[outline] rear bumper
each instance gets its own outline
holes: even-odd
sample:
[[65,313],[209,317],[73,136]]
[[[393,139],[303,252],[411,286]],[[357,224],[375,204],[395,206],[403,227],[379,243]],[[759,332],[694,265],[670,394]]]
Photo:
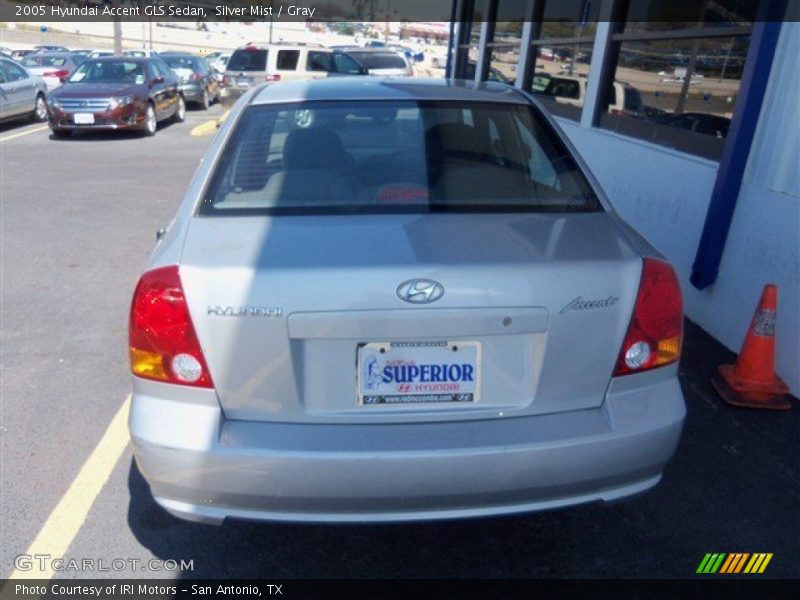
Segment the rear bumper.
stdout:
[[220,92],[220,103],[225,108],[230,108],[244,95],[253,88],[245,88],[223,87]]
[[228,517],[258,520],[352,522],[421,520],[495,515],[555,508],[595,501],[610,501],[646,490],[657,483],[680,438],[686,407],[676,378],[633,389],[627,382],[608,395],[602,408],[538,416],[461,422],[376,425],[313,425],[226,421],[214,404],[159,399],[142,391],[157,391],[159,384],[136,385],[129,422],[136,460],[156,499],[168,512],[193,521],[220,522]]
[[190,83],[184,83],[180,85],[180,90],[183,94],[186,101],[191,102],[198,102],[202,100],[204,88],[205,87],[201,84],[194,82]]

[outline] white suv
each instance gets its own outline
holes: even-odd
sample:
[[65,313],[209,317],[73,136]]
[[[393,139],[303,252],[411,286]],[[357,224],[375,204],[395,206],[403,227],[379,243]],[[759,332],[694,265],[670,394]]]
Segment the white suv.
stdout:
[[[551,76],[544,74],[537,74],[538,80],[534,79],[533,93],[548,97],[559,103],[582,107],[585,100],[588,81],[586,77],[565,75]],[[643,107],[643,103],[640,92],[625,82],[613,81],[613,91],[609,100],[608,112],[612,114],[639,114]]]
[[345,53],[318,45],[294,44],[261,45],[252,43],[234,51],[227,64],[223,78],[223,101],[227,104],[231,104],[240,96],[252,87],[262,83],[326,77],[332,74],[349,75],[363,75],[367,72],[359,63]]

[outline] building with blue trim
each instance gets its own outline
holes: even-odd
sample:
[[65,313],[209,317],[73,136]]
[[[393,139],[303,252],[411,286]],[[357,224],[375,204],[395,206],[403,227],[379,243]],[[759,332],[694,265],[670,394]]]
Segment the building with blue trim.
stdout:
[[738,353],[764,284],[775,283],[780,288],[776,340],[776,370],[797,396],[800,392],[800,85],[800,3],[788,0],[454,0],[454,23],[448,58],[448,77],[480,80],[502,78],[539,97],[581,153],[621,215],[665,255],[677,269],[683,289],[686,316]]

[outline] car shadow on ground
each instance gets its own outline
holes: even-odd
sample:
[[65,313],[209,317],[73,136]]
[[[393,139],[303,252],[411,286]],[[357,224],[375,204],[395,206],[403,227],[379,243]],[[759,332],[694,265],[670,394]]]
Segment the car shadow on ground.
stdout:
[[33,121],[31,118],[25,117],[19,117],[21,118],[0,122],[0,134],[11,133],[28,126],[39,125],[46,125],[46,122]]
[[766,577],[797,577],[796,533],[800,528],[797,506],[800,496],[795,435],[800,425],[799,408],[785,413],[728,408],[716,395],[708,380],[718,364],[731,361],[734,356],[695,325],[686,323],[686,346],[681,366],[681,381],[687,404],[687,420],[682,441],[659,486],[641,495],[609,505],[594,504],[520,516],[422,523],[351,525],[227,522],[221,527],[184,522],[169,515],[154,502],[147,484],[133,462],[130,466],[128,523],[138,541],[160,559],[193,560],[193,570],[182,573],[183,578],[489,578],[620,577],[691,578],[706,552],[774,552]]
[[[60,142],[72,142],[76,141],[85,142],[97,142],[120,141],[129,140],[139,138],[148,138],[139,130],[132,130],[125,129],[121,130],[74,130],[71,135],[64,137],[57,137],[51,133],[49,137],[53,140]],[[177,123],[170,119],[158,123],[156,132],[156,136],[168,129],[177,125],[182,125],[185,123]]]

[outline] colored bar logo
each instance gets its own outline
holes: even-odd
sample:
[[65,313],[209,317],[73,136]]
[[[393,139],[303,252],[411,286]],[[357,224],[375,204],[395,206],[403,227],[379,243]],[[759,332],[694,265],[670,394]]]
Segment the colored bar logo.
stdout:
[[695,573],[702,574],[763,574],[767,566],[773,557],[773,553],[706,553]]

